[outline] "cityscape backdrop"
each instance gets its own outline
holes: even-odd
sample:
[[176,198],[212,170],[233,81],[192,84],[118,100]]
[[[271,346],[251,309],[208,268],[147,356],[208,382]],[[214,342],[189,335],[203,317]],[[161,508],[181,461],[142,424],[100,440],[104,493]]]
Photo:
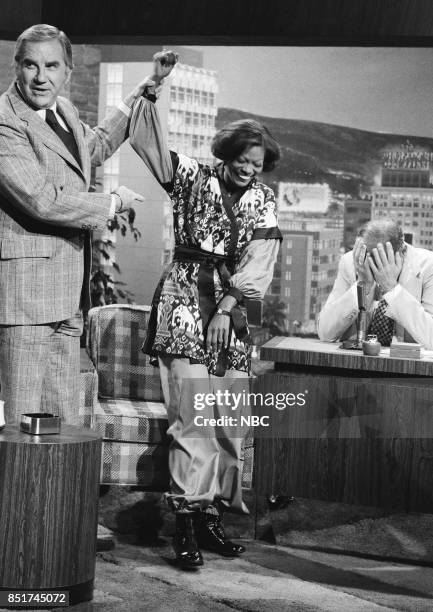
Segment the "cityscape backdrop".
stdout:
[[[281,145],[282,159],[278,167],[263,178],[274,190],[278,201],[279,223],[284,237],[272,284],[265,299],[263,315],[265,332],[256,329],[256,343],[260,343],[268,333],[314,334],[317,315],[332,287],[341,254],[351,248],[359,226],[371,217],[394,215],[402,224],[409,242],[431,250],[433,243],[433,189],[431,173],[433,119],[431,115],[433,49],[405,49],[258,47],[175,47],[182,58],[165,85],[158,107],[170,147],[207,163],[213,163],[209,145],[215,130],[226,123],[247,116],[265,123]],[[149,304],[163,267],[170,259],[174,240],[169,199],[127,143],[95,173],[95,186],[108,192],[121,183],[145,195],[145,203],[138,205],[136,223],[142,238],[104,233],[116,246],[109,250],[110,259],[96,262],[132,292],[135,303]],[[74,45],[74,70],[66,94],[74,101],[83,119],[93,126],[151,69],[151,58],[160,46]],[[11,66],[13,43],[0,40],[0,88],[4,92],[13,77]]]

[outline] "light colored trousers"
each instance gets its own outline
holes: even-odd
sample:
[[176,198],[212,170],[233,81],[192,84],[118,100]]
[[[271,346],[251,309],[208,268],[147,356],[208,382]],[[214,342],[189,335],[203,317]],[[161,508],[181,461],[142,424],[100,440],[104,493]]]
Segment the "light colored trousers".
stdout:
[[[162,387],[168,415],[169,426],[168,433],[172,438],[169,450],[169,463],[171,490],[166,495],[167,502],[174,511],[189,511],[204,510],[216,501],[221,503],[224,508],[239,513],[249,513],[242,499],[242,471],[241,450],[243,440],[248,431],[248,427],[242,426],[219,427],[215,437],[215,428],[211,430],[198,427],[194,422],[196,416],[209,415],[208,411],[198,411],[195,406],[195,394],[214,393],[219,390],[239,388],[239,384],[248,391],[248,378],[247,373],[229,369],[223,378],[209,375],[206,366],[199,364],[190,364],[189,359],[159,355],[159,363]],[[212,407],[213,416],[233,415],[233,411],[225,407]]]
[[5,415],[6,423],[19,423],[21,413],[32,412],[47,412],[58,415],[68,424],[78,424],[80,393],[79,382],[80,360],[80,338],[82,327],[82,321],[78,318],[50,324],[15,326],[0,326],[0,394],[5,403]]

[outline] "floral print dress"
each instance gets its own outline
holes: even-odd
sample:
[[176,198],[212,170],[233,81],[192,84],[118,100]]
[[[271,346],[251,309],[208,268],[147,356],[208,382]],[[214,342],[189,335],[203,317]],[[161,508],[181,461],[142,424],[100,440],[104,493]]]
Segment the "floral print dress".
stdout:
[[154,296],[148,334],[144,350],[152,355],[163,354],[190,358],[191,363],[204,363],[211,374],[215,372],[218,354],[206,352],[205,341],[206,327],[224,294],[229,293],[238,299],[239,305],[233,312],[233,326],[226,368],[250,372],[250,344],[247,327],[241,333],[235,319],[241,321],[245,312],[243,299],[262,299],[271,281],[281,235],[277,227],[274,192],[268,187],[254,178],[246,188],[229,195],[218,173],[218,166],[208,166],[182,154],[170,153],[164,143],[156,109],[150,101],[142,99],[139,105],[135,107],[130,130],[130,142],[166,190],[173,204],[175,251],[174,259],[165,269]]

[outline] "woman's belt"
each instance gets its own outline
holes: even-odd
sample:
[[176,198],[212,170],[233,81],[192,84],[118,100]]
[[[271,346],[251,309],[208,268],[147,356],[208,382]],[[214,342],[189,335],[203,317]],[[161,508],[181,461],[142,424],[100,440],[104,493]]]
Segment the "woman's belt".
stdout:
[[[226,291],[231,287],[229,282],[231,275],[231,271],[234,267],[234,262],[229,260],[226,256],[209,252],[191,247],[181,246],[176,246],[174,252],[173,261],[200,263],[198,274],[198,288],[200,309],[204,332],[217,307],[217,303],[215,298],[214,269],[218,271],[223,289]],[[233,328],[238,339],[242,341],[246,341],[250,340],[246,318],[238,305],[235,305],[231,311],[231,317],[233,324]]]

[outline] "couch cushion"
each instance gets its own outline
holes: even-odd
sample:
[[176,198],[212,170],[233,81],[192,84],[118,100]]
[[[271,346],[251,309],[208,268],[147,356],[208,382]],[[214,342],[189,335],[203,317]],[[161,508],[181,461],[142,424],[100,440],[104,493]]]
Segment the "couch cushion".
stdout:
[[141,349],[146,333],[150,311],[149,306],[111,305],[91,309],[89,312],[87,341],[89,354],[97,370],[99,382],[98,387],[99,398],[127,398],[137,400],[163,401],[163,397],[158,368],[150,365],[149,356],[144,354]]
[[95,403],[92,427],[100,432],[104,440],[110,440],[151,444],[159,444],[168,445],[168,439],[166,434],[168,427],[167,413],[164,404],[157,402],[151,402],[122,399],[100,400]]
[[144,487],[150,491],[167,491],[169,487],[168,452],[168,446],[108,441],[104,441],[102,447],[101,484],[114,484]]

